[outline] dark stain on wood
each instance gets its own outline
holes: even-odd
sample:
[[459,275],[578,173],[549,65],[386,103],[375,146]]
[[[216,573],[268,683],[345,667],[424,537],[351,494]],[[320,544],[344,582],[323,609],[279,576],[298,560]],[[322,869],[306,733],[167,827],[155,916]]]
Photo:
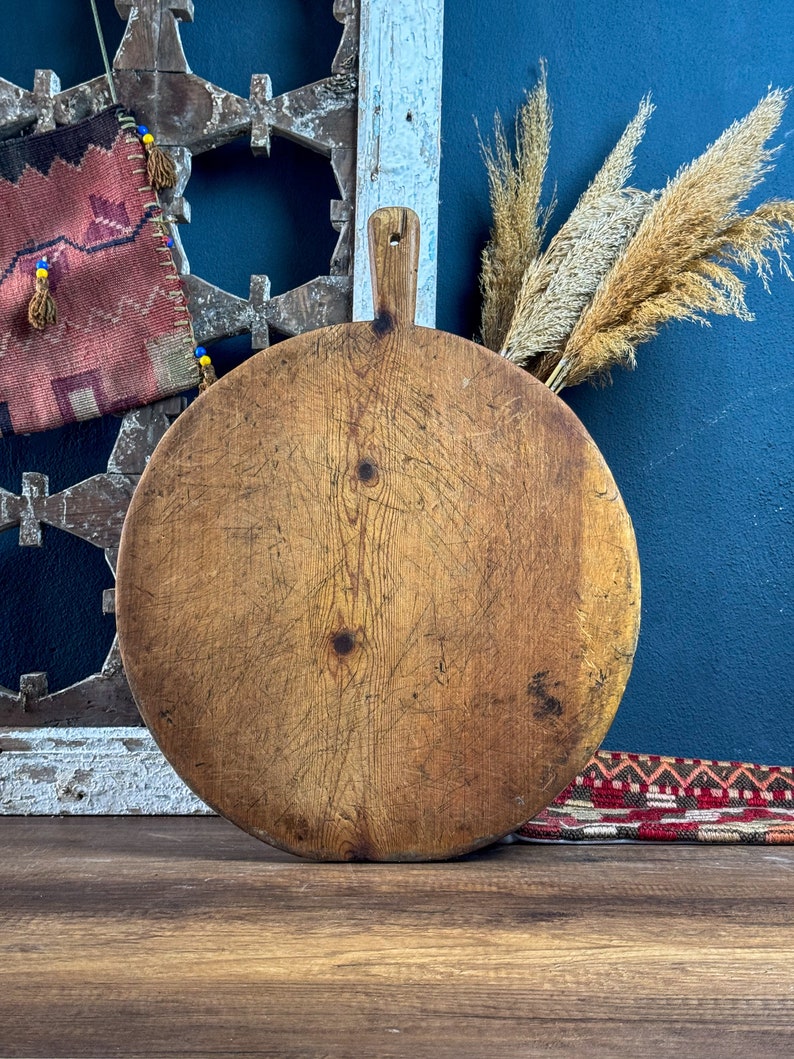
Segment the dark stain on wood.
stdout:
[[362,839],[353,847],[349,848],[346,852],[346,860],[355,863],[360,863],[377,860],[377,851],[368,843]]
[[548,671],[539,671],[534,674],[527,688],[527,694],[534,704],[533,710],[534,716],[538,719],[549,717],[560,718],[563,713],[563,705],[559,698],[551,693],[550,688],[556,688],[561,685],[561,681],[555,681],[550,685],[548,679],[549,675]]
[[372,323],[372,330],[378,338],[384,337],[394,331],[395,327],[395,321],[394,317],[389,311],[383,310],[378,313]]
[[372,460],[366,459],[362,459],[359,463],[356,469],[356,474],[359,481],[363,484],[373,486],[379,481],[379,472],[376,464]]

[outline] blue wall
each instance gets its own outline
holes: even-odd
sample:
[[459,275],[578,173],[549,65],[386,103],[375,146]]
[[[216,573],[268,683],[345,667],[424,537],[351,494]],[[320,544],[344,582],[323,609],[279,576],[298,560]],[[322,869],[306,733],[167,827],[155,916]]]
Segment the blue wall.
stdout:
[[[610,748],[791,763],[794,759],[792,588],[794,581],[792,509],[792,426],[794,422],[794,284],[776,275],[771,296],[752,278],[747,297],[757,321],[715,320],[711,328],[674,324],[640,352],[635,373],[617,373],[606,391],[586,386],[564,393],[610,462],[635,524],[643,571],[643,624],[634,673],[607,743]],[[447,3],[440,237],[440,327],[469,334],[476,326],[475,262],[488,225],[486,187],[478,157],[473,116],[488,130],[495,107],[510,117],[537,73],[537,57],[547,57],[555,124],[548,186],[558,185],[560,224],[649,89],[658,107],[639,152],[634,181],[640,187],[659,187],[678,166],[696,156],[731,122],[748,111],[770,86],[794,83],[794,7],[789,0],[691,0],[681,4],[653,0],[458,0]],[[794,197],[794,100],[776,140],[786,146],[765,186],[766,196]]]
[[[794,761],[794,705],[792,701],[792,444],[794,284],[777,275],[770,296],[751,278],[747,297],[757,321],[715,320],[711,329],[675,324],[640,351],[637,371],[617,374],[607,390],[582,387],[565,395],[599,444],[613,469],[635,523],[643,568],[643,627],[634,672],[607,745],[613,748],[784,763]],[[539,56],[547,57],[556,120],[548,189],[557,184],[560,224],[649,89],[657,106],[638,159],[635,183],[655,188],[756,103],[768,86],[794,83],[794,6],[787,0],[689,0],[685,5],[648,0],[446,0],[438,326],[468,336],[477,330],[477,259],[488,228],[487,191],[473,120],[487,131],[496,108],[509,118],[536,76]],[[334,242],[325,211],[334,187],[323,161],[280,142],[271,161],[251,159],[239,145],[198,160],[189,189],[195,223],[184,239],[195,271],[243,295],[250,271],[269,272],[276,293],[323,270]],[[19,672],[46,667],[58,687],[97,668],[113,631],[97,612],[99,592],[110,583],[99,552],[53,532],[41,552],[17,549],[14,533],[0,534],[0,683],[15,683]],[[201,1],[183,39],[194,70],[246,96],[250,72],[270,71],[277,93],[325,74],[338,36],[329,1],[245,4],[245,32],[236,30],[240,7],[229,0]],[[0,22],[0,75],[27,86],[34,66],[53,66],[68,85],[97,73],[84,0],[38,3],[4,0]],[[112,441],[112,423],[81,424],[52,438],[15,439],[0,450],[0,485],[18,491],[20,470],[50,471],[54,489],[103,467]],[[787,145],[763,190],[765,196],[794,197],[794,101],[776,141]],[[103,17],[111,43],[122,28],[108,2]],[[244,344],[232,342],[221,359],[229,367],[244,354]],[[79,592],[67,602],[61,586],[78,571]]]

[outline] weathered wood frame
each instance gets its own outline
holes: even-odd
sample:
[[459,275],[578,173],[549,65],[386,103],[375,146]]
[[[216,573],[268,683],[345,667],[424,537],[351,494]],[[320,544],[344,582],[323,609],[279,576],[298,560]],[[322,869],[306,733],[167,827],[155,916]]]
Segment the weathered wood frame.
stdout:
[[[423,222],[423,242],[417,322],[433,326],[435,305],[443,0],[334,0],[333,11],[343,30],[329,78],[274,98],[268,75],[253,75],[248,101],[207,82],[190,72],[179,35],[178,21],[193,21],[193,0],[116,0],[117,9],[128,25],[112,67],[119,98],[144,119],[175,158],[179,174],[178,186],[162,200],[175,240],[175,252],[189,296],[198,342],[249,332],[254,350],[268,346],[270,328],[289,336],[326,324],[370,316],[369,263],[361,234],[370,211],[384,204],[411,204]],[[0,813],[74,813],[201,812],[203,808],[174,775],[143,727],[127,686],[115,640],[101,671],[68,688],[49,695],[45,673],[23,674],[18,693],[0,688]],[[328,157],[341,195],[331,203],[331,223],[340,235],[327,274],[273,298],[267,276],[252,276],[249,299],[240,299],[191,274],[176,225],[190,221],[190,207],[184,196],[193,155],[247,134],[255,152],[268,153],[272,134],[286,136]],[[0,489],[0,531],[19,526],[20,546],[41,546],[43,523],[70,532],[103,549],[114,572],[123,517],[148,456],[183,405],[178,397],[127,413],[105,472],[49,497],[46,475],[25,472],[20,496]],[[6,136],[27,129],[42,131],[81,119],[111,103],[105,76],[63,91],[53,71],[37,71],[30,93],[0,79],[0,133]],[[107,591],[102,606],[113,612],[113,590]]]

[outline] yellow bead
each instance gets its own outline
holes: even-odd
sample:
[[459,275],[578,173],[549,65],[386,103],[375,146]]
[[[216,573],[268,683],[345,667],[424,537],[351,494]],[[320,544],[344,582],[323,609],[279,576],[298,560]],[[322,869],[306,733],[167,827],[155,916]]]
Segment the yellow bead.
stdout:
[[211,359],[208,355],[204,355],[199,358],[199,364],[205,367],[211,365]]
[[36,278],[45,278],[48,276],[49,270],[45,268],[38,268],[36,271]]
[[145,144],[150,144],[154,143],[154,136],[150,133],[146,133],[142,138],[142,142]]

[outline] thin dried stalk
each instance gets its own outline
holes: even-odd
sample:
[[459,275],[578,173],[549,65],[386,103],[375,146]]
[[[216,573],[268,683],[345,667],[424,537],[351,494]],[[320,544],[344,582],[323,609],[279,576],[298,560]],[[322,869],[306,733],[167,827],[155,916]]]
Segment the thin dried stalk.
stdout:
[[623,186],[633,171],[635,150],[642,138],[648,120],[654,108],[647,97],[641,103],[638,112],[577,204],[569,219],[552,239],[546,251],[530,265],[524,274],[508,332],[500,353],[515,363],[529,367],[533,358],[547,356],[556,358],[582,310],[592,297],[600,282],[637,228],[652,204],[652,195]]
[[533,358],[540,358],[539,371],[546,357],[552,357],[554,364],[578,318],[607,272],[637,229],[653,202],[652,195],[633,189],[604,196],[588,210],[579,214],[577,220],[581,225],[575,233],[560,231],[566,238],[566,253],[558,258],[553,241],[547,252],[554,263],[547,262],[545,254],[525,275],[525,280],[505,342],[503,353],[507,358],[534,371]]
[[483,343],[496,350],[500,348],[508,327],[523,274],[530,263],[539,254],[549,213],[541,207],[540,198],[549,154],[552,120],[547,88],[546,67],[542,64],[539,82],[528,95],[516,118],[515,133],[515,154],[511,151],[501,119],[497,116],[495,122],[494,147],[482,146],[488,177],[493,224],[490,239],[483,252],[480,282],[483,302],[481,332]]
[[702,156],[680,170],[667,186],[599,287],[573,329],[563,351],[565,369],[555,371],[555,389],[578,383],[593,375],[604,375],[615,364],[633,365],[636,345],[653,337],[664,323],[677,318],[703,321],[706,313],[748,315],[744,300],[744,285],[725,264],[756,267],[764,275],[768,274],[767,252],[774,251],[780,256],[794,217],[794,203],[767,204],[743,218],[736,208],[770,168],[775,151],[764,146],[780,123],[788,94],[773,89],[745,119],[735,122]]

